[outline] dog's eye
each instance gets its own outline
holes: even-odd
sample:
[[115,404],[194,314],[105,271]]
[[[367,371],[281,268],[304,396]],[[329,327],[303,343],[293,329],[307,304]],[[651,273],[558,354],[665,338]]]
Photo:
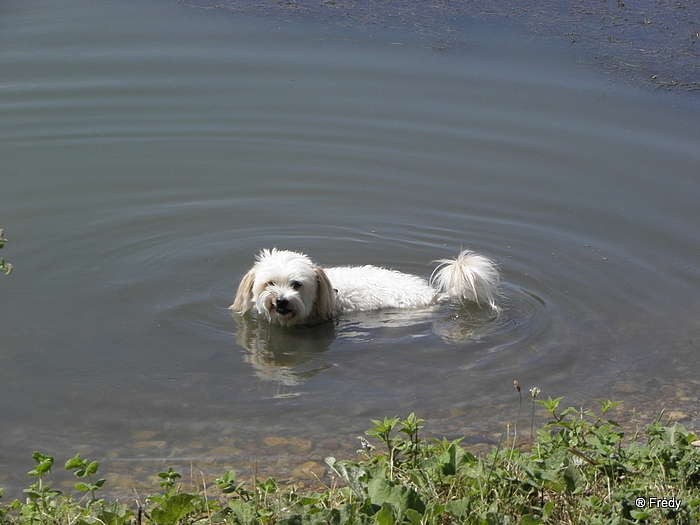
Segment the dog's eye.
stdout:
[[302,283],[298,281],[292,281],[292,288],[295,290],[297,290],[302,287]]
[[273,281],[268,281],[266,284],[266,286],[275,286],[275,282]]

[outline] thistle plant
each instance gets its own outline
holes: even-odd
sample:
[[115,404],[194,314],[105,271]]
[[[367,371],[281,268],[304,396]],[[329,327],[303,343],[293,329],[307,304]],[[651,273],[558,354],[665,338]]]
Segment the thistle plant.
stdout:
[[412,468],[416,468],[421,454],[422,446],[421,448],[422,441],[419,437],[419,431],[423,428],[422,424],[426,420],[419,418],[417,418],[413,412],[407,418],[399,422],[401,426],[399,432],[407,436],[407,440],[402,442],[401,452],[409,459]]
[[386,458],[389,466],[389,479],[393,479],[393,469],[396,451],[396,438],[392,437],[392,433],[400,418],[396,416],[390,419],[385,417],[383,421],[371,419],[375,426],[364,433],[370,436],[374,437],[386,446],[387,450],[387,454]]
[[513,439],[511,449],[511,455],[513,453],[517,439],[517,433],[522,407],[522,396],[521,387],[518,381],[514,379],[513,383],[514,389],[518,392],[519,398],[519,402],[518,411],[514,427]]
[[532,407],[531,428],[531,432],[530,439],[532,443],[534,440],[534,422],[535,408],[535,404],[537,396],[541,393],[540,389],[536,387],[532,387],[530,391],[532,399]]

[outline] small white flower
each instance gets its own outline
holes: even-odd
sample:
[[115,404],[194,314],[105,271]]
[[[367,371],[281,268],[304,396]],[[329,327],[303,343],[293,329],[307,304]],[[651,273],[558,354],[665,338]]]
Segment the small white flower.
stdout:
[[535,398],[539,395],[541,391],[539,388],[535,387],[534,387],[530,389],[531,396],[534,398]]
[[360,441],[362,449],[362,451],[371,451],[375,448],[374,447],[368,440],[361,436],[357,436]]

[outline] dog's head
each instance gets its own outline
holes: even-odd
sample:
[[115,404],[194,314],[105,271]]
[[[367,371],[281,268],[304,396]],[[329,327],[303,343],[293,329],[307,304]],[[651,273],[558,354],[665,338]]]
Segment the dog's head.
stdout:
[[253,267],[243,278],[239,286],[236,298],[231,308],[234,312],[241,314],[254,310],[263,315],[272,323],[283,325],[300,324],[312,319],[327,320],[332,318],[335,302],[334,292],[326,274],[304,254],[288,251],[274,249],[261,251]]

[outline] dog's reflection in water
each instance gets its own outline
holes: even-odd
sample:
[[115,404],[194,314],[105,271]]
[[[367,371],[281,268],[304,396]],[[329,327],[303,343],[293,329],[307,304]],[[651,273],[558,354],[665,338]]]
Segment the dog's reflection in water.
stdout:
[[244,358],[246,362],[250,363],[260,379],[267,381],[274,381],[285,386],[296,386],[325,369],[329,368],[331,364],[323,363],[319,367],[314,366],[315,357],[327,350],[336,336],[336,325],[332,322],[325,322],[312,325],[302,325],[291,327],[282,327],[249,315],[233,315],[238,326],[237,343],[247,351]]
[[408,337],[413,341],[418,337],[438,337],[446,343],[462,345],[478,341],[498,328],[499,313],[474,306],[449,305],[412,310],[396,309],[348,314],[335,321],[329,321],[308,325],[282,326],[270,322],[261,314],[232,315],[238,327],[236,342],[246,350],[244,360],[252,366],[257,377],[265,381],[277,383],[281,387],[295,387],[333,365],[326,359],[319,359],[320,355],[326,351],[337,337],[362,343],[378,339],[399,340]]

